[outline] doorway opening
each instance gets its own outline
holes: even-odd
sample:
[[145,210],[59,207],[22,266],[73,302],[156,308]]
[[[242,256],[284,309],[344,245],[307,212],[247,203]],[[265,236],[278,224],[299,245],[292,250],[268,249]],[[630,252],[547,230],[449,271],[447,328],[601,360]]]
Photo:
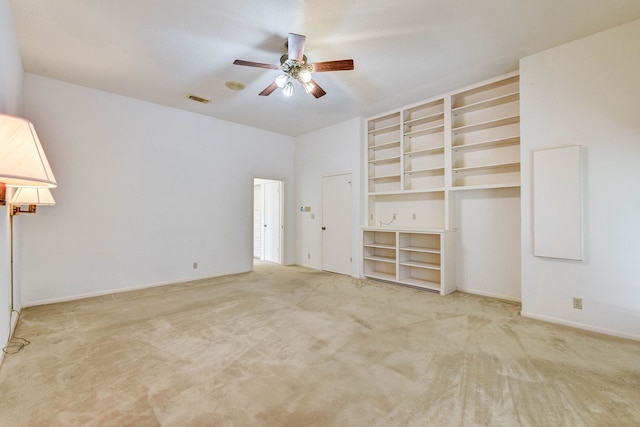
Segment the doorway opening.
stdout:
[[254,181],[254,192],[253,255],[254,263],[257,261],[263,261],[282,264],[283,224],[283,181],[257,178]]

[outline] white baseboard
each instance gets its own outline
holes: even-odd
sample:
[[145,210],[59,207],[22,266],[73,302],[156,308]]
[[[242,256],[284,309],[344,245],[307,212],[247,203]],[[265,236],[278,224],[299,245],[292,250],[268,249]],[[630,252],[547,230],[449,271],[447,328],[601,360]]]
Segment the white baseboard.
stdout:
[[527,312],[521,311],[521,316],[534,319],[576,328],[589,331],[622,338],[640,341],[640,335],[638,335],[610,329],[598,327],[591,325],[574,322],[563,319]]
[[457,288],[456,290],[461,292],[482,296],[489,297],[502,300],[508,301],[510,302],[521,303],[521,300],[518,298],[512,297],[496,294],[480,291],[473,290],[471,289]]
[[94,292],[89,293],[72,295],[63,297],[48,299],[32,301],[23,304],[23,308],[30,307],[73,301],[82,299],[116,294],[139,290],[157,287],[167,286],[196,281],[210,279],[249,272],[250,270],[245,271],[231,272],[215,276],[206,276],[186,279],[181,281],[172,281],[149,284],[132,286],[128,287]]

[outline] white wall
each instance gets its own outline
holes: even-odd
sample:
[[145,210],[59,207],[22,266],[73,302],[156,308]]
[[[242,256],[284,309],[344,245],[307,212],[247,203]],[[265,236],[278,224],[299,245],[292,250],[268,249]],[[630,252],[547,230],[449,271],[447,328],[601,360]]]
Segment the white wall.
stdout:
[[[521,59],[522,167],[522,307],[524,315],[622,336],[640,339],[640,117],[638,103],[640,96],[640,55],[637,47],[640,36],[640,20]],[[584,148],[583,171],[584,239],[585,261],[573,261],[532,257],[531,151],[536,149],[581,144]],[[572,309],[572,297],[583,298],[583,310]]]
[[503,188],[501,189],[491,189],[458,191],[453,194],[455,206],[455,226],[457,230],[454,235],[456,244],[455,277],[457,290],[514,301],[521,301],[520,266],[520,209],[521,201],[519,188]]
[[[0,113],[15,115],[21,115],[23,80],[23,68],[16,38],[9,0],[0,0]],[[11,322],[10,303],[10,246],[9,213],[8,206],[0,206],[0,344],[3,348],[9,337],[9,331]],[[10,190],[8,190],[7,198],[10,196]],[[1,360],[4,353],[0,353]]]
[[[356,118],[339,124],[300,136],[296,138],[295,150],[296,212],[295,242],[296,250],[295,262],[300,265],[322,270],[322,177],[345,173],[352,173],[353,218],[352,223],[353,233],[351,237],[345,236],[345,244],[351,245],[353,254],[352,275],[359,276],[361,269],[361,212],[363,188],[361,176],[362,154],[362,119]],[[311,206],[311,212],[300,212],[300,206]]]
[[[293,176],[293,138],[96,90],[90,89],[27,73],[25,79],[25,111],[36,127],[59,185],[52,192],[58,203],[53,207],[41,207],[35,216],[19,216],[23,233],[21,275],[23,303],[28,304],[110,292],[130,288],[249,271],[252,267],[254,177],[280,179],[285,181],[285,263],[293,263]],[[198,270],[191,269],[194,261],[198,261]]]

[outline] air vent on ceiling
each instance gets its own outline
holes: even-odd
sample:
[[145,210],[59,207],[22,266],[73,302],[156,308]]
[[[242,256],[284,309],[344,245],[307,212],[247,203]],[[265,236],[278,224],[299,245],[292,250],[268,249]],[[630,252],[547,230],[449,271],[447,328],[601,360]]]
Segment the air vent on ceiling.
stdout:
[[200,103],[207,104],[211,102],[211,100],[191,94],[187,94],[186,97],[186,98]]

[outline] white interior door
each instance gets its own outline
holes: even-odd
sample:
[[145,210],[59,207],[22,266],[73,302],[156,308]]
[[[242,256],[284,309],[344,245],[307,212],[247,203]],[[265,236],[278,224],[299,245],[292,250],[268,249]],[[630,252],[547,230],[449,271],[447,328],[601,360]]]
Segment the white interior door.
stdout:
[[265,181],[263,186],[264,192],[264,208],[262,213],[263,219],[263,237],[264,235],[263,246],[264,254],[263,259],[270,262],[281,263],[281,231],[282,227],[281,220],[281,193],[282,181]]
[[253,257],[257,259],[263,259],[263,247],[262,243],[263,239],[263,221],[262,214],[264,206],[263,199],[263,184],[255,182],[254,187],[254,227],[253,231],[254,237],[254,241],[253,248],[254,246]]
[[352,242],[353,238],[352,219],[352,195],[351,174],[343,174],[323,178],[322,230],[322,251],[323,255],[322,269],[328,271],[348,275],[352,275]]

